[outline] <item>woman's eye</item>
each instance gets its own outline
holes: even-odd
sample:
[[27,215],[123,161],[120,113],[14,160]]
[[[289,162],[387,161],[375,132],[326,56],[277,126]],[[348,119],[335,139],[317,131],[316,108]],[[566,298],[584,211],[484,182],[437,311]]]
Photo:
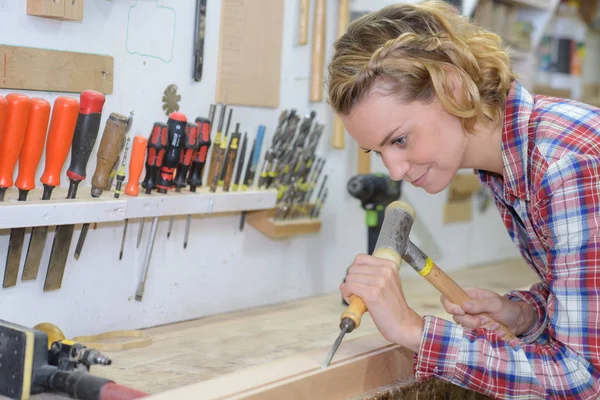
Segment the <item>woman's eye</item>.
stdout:
[[392,144],[401,146],[405,146],[406,144],[406,137],[402,136],[402,137],[397,138],[392,141]]

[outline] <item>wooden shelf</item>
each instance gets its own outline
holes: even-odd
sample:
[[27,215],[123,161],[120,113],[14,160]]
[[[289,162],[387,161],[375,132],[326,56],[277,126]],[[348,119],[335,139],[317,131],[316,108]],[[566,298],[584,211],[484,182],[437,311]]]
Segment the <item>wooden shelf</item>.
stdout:
[[105,192],[98,198],[92,198],[88,187],[80,187],[76,199],[66,199],[66,190],[58,187],[53,191],[51,200],[42,201],[40,190],[31,191],[26,202],[17,202],[17,191],[12,189],[7,191],[4,202],[0,202],[0,230],[16,227],[27,227],[72,224],[90,222],[102,222],[121,221],[127,218],[135,218],[176,215],[219,213],[252,210],[269,209],[275,206],[277,192],[273,190],[250,190],[243,192],[223,192],[219,190],[215,193],[210,193],[207,188],[201,188],[196,193],[188,192],[177,193],[172,191],[167,194],[154,193],[147,195],[142,193],[137,197],[122,195],[116,200],[113,192]]
[[247,220],[249,224],[269,238],[274,239],[286,238],[292,236],[319,232],[321,228],[321,220],[313,218],[304,218],[291,220],[279,221],[273,220],[277,209],[273,209],[257,211],[248,213]]

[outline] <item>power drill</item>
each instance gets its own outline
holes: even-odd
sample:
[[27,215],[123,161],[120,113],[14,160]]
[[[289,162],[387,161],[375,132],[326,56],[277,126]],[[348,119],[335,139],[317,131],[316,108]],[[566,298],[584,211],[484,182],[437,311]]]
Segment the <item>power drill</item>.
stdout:
[[401,181],[394,181],[387,175],[379,173],[374,174],[356,175],[349,180],[347,187],[349,194],[360,200],[362,204],[362,208],[366,210],[366,222],[368,229],[368,254],[370,255],[374,252],[375,247],[383,221],[386,207],[394,201],[399,199],[401,195]]

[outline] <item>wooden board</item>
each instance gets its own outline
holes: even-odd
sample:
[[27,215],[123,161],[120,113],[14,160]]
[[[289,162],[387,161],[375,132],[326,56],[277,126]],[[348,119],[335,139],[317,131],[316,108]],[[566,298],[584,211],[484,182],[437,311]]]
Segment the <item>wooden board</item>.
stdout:
[[85,90],[96,90],[105,94],[113,93],[113,80],[114,62],[112,56],[35,48],[4,45],[0,45],[0,61],[2,65],[0,80],[0,88],[80,93]]
[[279,107],[282,45],[284,10],[284,2],[280,0],[223,0],[222,3],[217,78],[216,102],[229,104],[276,108]]
[[268,364],[249,368],[210,380],[186,386],[154,395],[150,399],[171,399],[202,398],[206,400],[229,399],[245,399],[264,400],[325,399],[330,400],[350,398],[401,379],[410,378],[413,374],[413,363],[412,352],[399,346],[390,344],[378,332],[353,339],[348,338],[342,343],[329,367],[322,369],[321,365],[330,347],[297,355]]
[[262,210],[249,212],[247,218],[248,224],[252,226],[266,236],[272,239],[286,238],[297,235],[304,234],[315,233],[321,231],[321,220],[317,218],[306,218],[281,221],[276,221],[273,219],[277,209],[271,209],[269,210]]
[[82,21],[84,8],[84,0],[27,0],[27,15],[29,15],[62,20],[67,20]]

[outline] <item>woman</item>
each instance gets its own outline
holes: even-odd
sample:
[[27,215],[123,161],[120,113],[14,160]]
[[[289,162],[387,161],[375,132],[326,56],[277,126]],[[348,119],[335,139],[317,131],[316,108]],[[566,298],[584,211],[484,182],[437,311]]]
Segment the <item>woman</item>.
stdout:
[[[435,376],[495,398],[563,398],[596,399],[600,397],[600,234],[600,109],[569,100],[532,95],[515,79],[499,37],[468,22],[444,2],[431,1],[417,5],[390,6],[356,20],[335,44],[335,53],[329,66],[328,99],[349,133],[364,150],[378,153],[393,179],[405,180],[433,194],[445,189],[459,168],[474,168],[484,186],[490,188],[508,231],[524,258],[542,280],[527,291],[515,291],[502,295],[480,289],[467,290],[473,301],[459,305],[442,298],[442,303],[456,323],[430,316],[420,316],[406,304],[396,267],[390,262],[367,255],[357,255],[340,290],[347,301],[352,293],[363,298],[374,321],[384,338],[415,351],[415,376],[421,380]],[[511,329],[518,338],[505,341],[497,326],[479,316],[484,312]]]

